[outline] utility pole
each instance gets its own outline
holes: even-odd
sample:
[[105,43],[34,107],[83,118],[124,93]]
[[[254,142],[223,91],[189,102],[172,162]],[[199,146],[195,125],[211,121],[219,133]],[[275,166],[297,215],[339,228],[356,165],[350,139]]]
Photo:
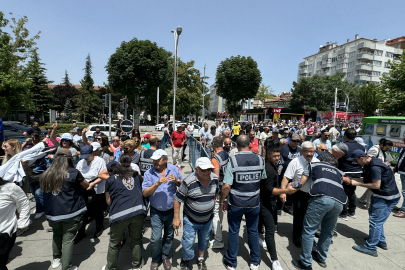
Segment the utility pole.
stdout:
[[157,89],[157,119],[156,124],[159,124],[159,86]]
[[125,112],[124,119],[127,120],[127,110],[128,106],[127,103],[128,103],[127,100],[128,102],[127,97],[126,95],[124,101],[124,106]]
[[336,112],[337,98],[337,93],[338,89],[336,87],[335,92],[335,96],[334,111],[334,125],[336,125]]
[[206,63],[203,67],[204,71],[204,76],[202,82],[202,89],[203,103],[202,118],[202,123],[204,123],[205,117],[205,98],[206,94],[204,92],[204,83],[205,75]]
[[[112,110],[111,106],[112,100],[111,93],[108,94],[109,104],[109,138],[111,138],[111,126]],[[106,98],[107,100],[107,97]]]

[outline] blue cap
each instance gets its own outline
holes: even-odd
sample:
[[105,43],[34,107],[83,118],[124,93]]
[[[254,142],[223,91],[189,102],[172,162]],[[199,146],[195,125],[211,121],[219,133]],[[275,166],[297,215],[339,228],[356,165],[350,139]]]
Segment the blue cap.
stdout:
[[357,160],[357,158],[366,156],[366,153],[363,151],[359,149],[355,149],[357,150],[354,150],[347,160],[350,161],[355,161],[356,158]]
[[116,161],[113,161],[109,162],[106,166],[108,172],[111,172],[113,168],[116,164],[118,164],[120,163]]
[[88,145],[81,147],[80,154],[80,159],[87,159],[93,152],[93,147],[91,145]]

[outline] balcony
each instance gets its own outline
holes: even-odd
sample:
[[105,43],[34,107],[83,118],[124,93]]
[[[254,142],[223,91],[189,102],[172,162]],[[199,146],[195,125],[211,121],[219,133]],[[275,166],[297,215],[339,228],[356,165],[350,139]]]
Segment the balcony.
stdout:
[[371,76],[370,75],[362,74],[357,74],[359,75],[355,75],[354,78],[356,80],[365,81],[369,81],[371,80]]
[[321,65],[323,66],[320,67],[325,68],[330,68],[332,65],[332,63],[328,62]]
[[358,44],[358,49],[365,48],[371,49],[375,49],[375,44],[373,42],[367,41],[365,41]]
[[361,64],[357,64],[355,68],[355,70],[359,70],[372,71],[372,66],[367,64],[363,64],[363,63]]
[[369,52],[359,52],[357,56],[357,60],[358,59],[373,60],[374,58],[374,54],[373,54]]
[[306,68],[302,68],[304,69],[299,69],[299,73],[300,75],[305,74],[309,73],[308,72],[308,69]]

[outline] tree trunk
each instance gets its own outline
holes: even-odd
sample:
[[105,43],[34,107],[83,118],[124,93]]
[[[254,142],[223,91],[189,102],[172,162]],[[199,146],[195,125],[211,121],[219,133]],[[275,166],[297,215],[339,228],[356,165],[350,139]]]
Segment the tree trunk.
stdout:
[[140,124],[139,117],[141,113],[141,109],[137,106],[138,104],[138,100],[140,99],[136,96],[135,95],[135,99],[134,114],[134,127],[136,127],[140,130],[139,126]]

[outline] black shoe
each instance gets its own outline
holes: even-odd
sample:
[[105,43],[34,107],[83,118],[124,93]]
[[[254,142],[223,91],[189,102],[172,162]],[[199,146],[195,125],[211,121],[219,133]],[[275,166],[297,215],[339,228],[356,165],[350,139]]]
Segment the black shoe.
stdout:
[[187,261],[182,258],[181,261],[180,266],[180,270],[189,270],[189,263],[188,259]]
[[292,262],[293,266],[297,269],[306,270],[312,270],[312,266],[310,265],[311,266],[306,266],[300,261],[302,260],[293,260]]
[[333,237],[337,237],[338,236],[337,231],[334,230],[333,233]]
[[198,270],[207,270],[207,267],[204,259],[198,259],[197,266],[198,264]]
[[297,248],[301,248],[301,241],[300,237],[293,237],[293,243]]
[[317,238],[321,237],[320,236],[321,231],[319,230],[317,230],[315,234],[315,237]]
[[80,233],[81,232],[77,233],[77,234],[74,240],[74,244],[76,244],[80,242],[84,237],[85,239],[85,233]]
[[101,236],[104,230],[104,228],[99,229],[101,230],[96,231],[96,232],[93,236],[93,238],[97,238]]
[[318,252],[312,251],[312,256],[313,260],[317,262],[322,268],[326,268],[327,266],[325,261],[321,261],[318,256]]

